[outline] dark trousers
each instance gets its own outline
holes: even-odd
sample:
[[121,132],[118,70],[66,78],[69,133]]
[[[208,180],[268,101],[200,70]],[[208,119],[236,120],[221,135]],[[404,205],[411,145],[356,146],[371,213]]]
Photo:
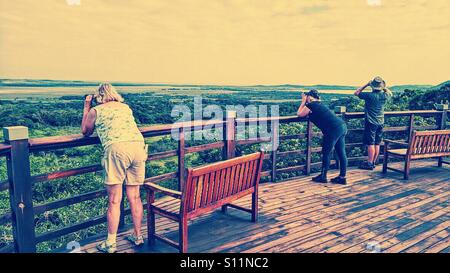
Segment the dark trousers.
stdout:
[[347,163],[347,159],[345,147],[345,137],[347,133],[347,129],[346,124],[340,127],[330,131],[329,133],[324,133],[323,141],[322,146],[322,175],[326,176],[329,168],[332,155],[333,147],[337,154],[339,162],[340,172],[341,178],[346,176]]

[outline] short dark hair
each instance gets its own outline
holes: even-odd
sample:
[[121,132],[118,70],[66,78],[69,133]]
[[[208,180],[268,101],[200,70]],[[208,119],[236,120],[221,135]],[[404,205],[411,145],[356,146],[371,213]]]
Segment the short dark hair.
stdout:
[[315,89],[312,89],[306,93],[305,94],[306,96],[310,96],[316,99],[320,100],[320,98],[319,91]]

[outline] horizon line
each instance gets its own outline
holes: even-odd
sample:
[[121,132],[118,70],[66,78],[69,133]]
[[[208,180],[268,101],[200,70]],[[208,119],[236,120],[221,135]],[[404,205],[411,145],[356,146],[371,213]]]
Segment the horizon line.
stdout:
[[[164,82],[148,82],[140,81],[118,80],[104,81],[106,80],[83,80],[75,79],[67,80],[69,79],[35,78],[18,78],[0,77],[0,80],[27,80],[44,81],[79,82],[84,82],[99,83],[106,82],[118,84],[148,85],[161,85],[194,86],[220,86],[243,87],[266,86],[283,86],[287,85],[298,86],[337,86],[356,87],[360,85],[346,84],[334,84],[318,83],[312,84],[290,83],[284,83],[262,84],[233,84],[225,83],[227,84],[209,83],[186,83]],[[437,84],[427,83],[410,83],[392,84],[388,86],[403,86],[407,85],[428,86],[436,86],[449,80],[445,80]]]

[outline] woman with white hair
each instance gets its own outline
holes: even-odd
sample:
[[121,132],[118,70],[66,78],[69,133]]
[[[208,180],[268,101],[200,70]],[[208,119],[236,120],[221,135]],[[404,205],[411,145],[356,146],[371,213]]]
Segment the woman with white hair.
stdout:
[[[102,159],[102,165],[104,169],[104,182],[106,186],[108,195],[108,208],[107,212],[108,236],[106,240],[97,245],[98,249],[103,252],[112,253],[116,252],[116,239],[120,218],[120,205],[122,197],[122,184],[125,182],[127,197],[130,205],[132,217],[134,225],[134,233],[126,238],[136,245],[141,245],[144,241],[140,231],[143,215],[143,206],[140,197],[140,187],[143,183],[145,178],[145,162],[147,158],[147,147],[134,119],[131,108],[123,102],[124,100],[111,84],[105,83],[99,86],[94,95],[88,95],[85,100],[81,130],[83,135],[88,136],[92,135],[95,128],[104,150],[104,155]],[[92,100],[95,100],[99,105],[91,107]]]

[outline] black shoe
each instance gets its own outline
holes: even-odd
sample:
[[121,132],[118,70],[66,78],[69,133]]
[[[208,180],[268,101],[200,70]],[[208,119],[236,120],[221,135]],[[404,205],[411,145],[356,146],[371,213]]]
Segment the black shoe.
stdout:
[[312,182],[313,181],[317,183],[326,183],[328,182],[326,177],[323,176],[323,175],[319,175],[317,176],[312,178]]
[[380,165],[380,160],[377,158],[378,159],[373,162],[374,167],[378,165]]
[[346,178],[343,178],[339,176],[334,178],[333,178],[329,181],[331,181],[331,183],[343,185],[346,185]]
[[362,162],[359,166],[360,169],[369,170],[374,170],[375,167],[373,163],[367,161],[363,161],[365,162]]

